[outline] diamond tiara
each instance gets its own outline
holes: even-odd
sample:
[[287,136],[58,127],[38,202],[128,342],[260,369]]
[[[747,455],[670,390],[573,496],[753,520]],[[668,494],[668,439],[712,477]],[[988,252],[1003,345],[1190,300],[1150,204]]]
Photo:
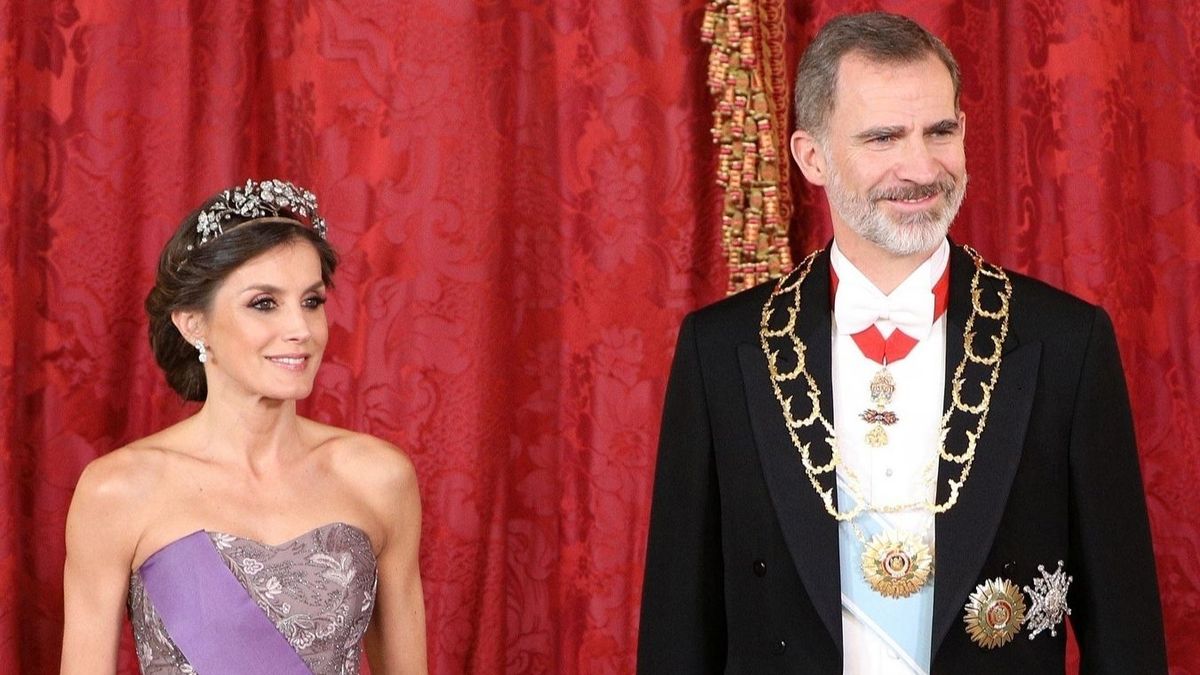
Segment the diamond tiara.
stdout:
[[271,217],[295,218],[302,217],[308,220],[312,228],[322,239],[326,239],[327,231],[325,220],[318,215],[315,194],[288,181],[272,179],[259,182],[247,180],[245,185],[228,189],[222,192],[211,205],[199,214],[196,229],[200,237],[198,243],[187,246],[188,251],[201,246],[224,233],[224,228],[233,217],[252,219]]

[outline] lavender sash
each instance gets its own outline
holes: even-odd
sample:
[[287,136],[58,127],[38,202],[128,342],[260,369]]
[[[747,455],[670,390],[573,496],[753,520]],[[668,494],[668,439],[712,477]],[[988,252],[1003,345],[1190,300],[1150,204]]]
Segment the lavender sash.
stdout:
[[174,643],[200,675],[220,675],[250,673],[265,675],[314,675],[266,614],[261,610],[225,564],[205,531],[198,531],[167,545],[148,558],[139,569],[145,591]]

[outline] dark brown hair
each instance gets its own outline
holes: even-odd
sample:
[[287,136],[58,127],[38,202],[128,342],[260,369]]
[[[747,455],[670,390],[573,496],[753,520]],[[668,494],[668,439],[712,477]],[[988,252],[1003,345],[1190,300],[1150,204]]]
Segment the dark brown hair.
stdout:
[[193,310],[207,311],[218,287],[234,271],[244,263],[280,245],[305,241],[314,247],[320,260],[322,279],[330,287],[338,259],[332,247],[311,228],[289,217],[286,211],[280,214],[283,218],[250,219],[234,217],[224,223],[224,233],[200,246],[197,225],[199,215],[219,198],[215,195],[186,217],[161,252],[154,286],[146,298],[145,306],[149,319],[149,335],[151,348],[171,387],[186,400],[203,401],[208,393],[203,364],[199,363],[197,349],[185,340],[172,321],[172,312]]
[[844,55],[857,52],[878,63],[911,63],[920,61],[930,55],[936,56],[948,69],[954,88],[954,103],[957,111],[959,104],[960,84],[960,70],[953,56],[941,40],[914,21],[904,16],[883,12],[837,16],[823,26],[803,55],[798,66],[794,94],[796,127],[820,138],[824,136],[829,116],[834,108],[838,68]]

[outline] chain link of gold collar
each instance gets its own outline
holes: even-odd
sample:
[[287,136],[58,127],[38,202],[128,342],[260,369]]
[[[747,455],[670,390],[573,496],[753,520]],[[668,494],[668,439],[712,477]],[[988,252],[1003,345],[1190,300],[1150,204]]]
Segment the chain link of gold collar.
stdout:
[[[800,286],[808,275],[819,252],[812,253],[788,276],[780,279],[763,309],[760,330],[760,341],[767,360],[773,392],[781,407],[788,432],[801,457],[806,475],[823,502],[827,512],[839,521],[850,521],[865,511],[892,513],[921,508],[935,514],[944,513],[954,506],[973,466],[977,443],[986,425],[992,395],[999,378],[1002,348],[1008,332],[1011,281],[1002,269],[987,262],[971,247],[963,247],[976,264],[970,287],[972,310],[963,329],[964,355],[955,370],[951,385],[952,405],[943,414],[939,436],[938,459],[962,465],[958,480],[947,477],[950,492],[945,502],[937,503],[937,498],[892,505],[876,506],[865,499],[859,478],[846,465],[846,487],[856,502],[850,511],[839,511],[833,501],[834,488],[823,490],[817,478],[842,466],[835,428],[820,410],[820,389],[806,367],[806,346],[795,331],[801,300]],[[802,442],[796,431],[819,422],[827,433],[825,440],[831,451],[830,462],[814,466],[809,444]],[[963,399],[964,375],[968,362],[991,367],[990,378],[980,384],[979,401],[969,405]],[[946,442],[955,414],[975,416],[975,431],[965,430],[966,448],[956,455],[947,448]],[[793,412],[793,396],[785,396],[781,384],[800,379],[805,380],[810,407],[808,414],[798,419]],[[982,318],[999,324],[991,339],[994,349],[989,355],[975,353],[976,324]],[[789,338],[796,358],[795,368],[782,374],[777,365],[780,351],[771,351],[769,338]],[[770,329],[774,300],[789,292],[793,292],[793,302],[787,307],[788,321],[782,329]],[[997,294],[999,305],[995,310],[985,309],[980,298],[983,292],[980,282],[986,276],[1001,282],[1002,288]],[[937,458],[925,470],[927,486],[935,482]]]

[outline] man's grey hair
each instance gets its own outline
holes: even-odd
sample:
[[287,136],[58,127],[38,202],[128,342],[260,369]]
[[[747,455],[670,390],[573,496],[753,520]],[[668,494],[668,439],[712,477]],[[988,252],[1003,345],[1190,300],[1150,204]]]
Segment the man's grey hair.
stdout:
[[955,111],[959,110],[960,70],[953,56],[941,40],[914,21],[904,16],[883,12],[837,16],[823,26],[803,55],[798,66],[794,94],[796,128],[806,131],[819,139],[824,139],[829,118],[834,106],[838,69],[843,57],[851,53],[861,54],[871,61],[886,64],[904,64],[918,62],[933,54],[947,67],[953,84]]

